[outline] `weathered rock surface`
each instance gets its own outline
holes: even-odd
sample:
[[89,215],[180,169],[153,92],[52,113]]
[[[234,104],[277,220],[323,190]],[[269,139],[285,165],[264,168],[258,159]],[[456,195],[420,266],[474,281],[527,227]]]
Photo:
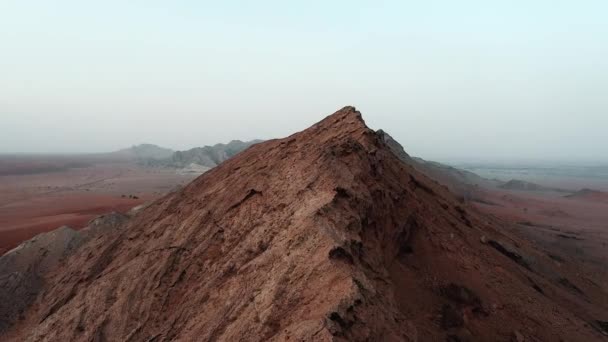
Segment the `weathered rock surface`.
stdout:
[[[588,324],[608,312],[601,303],[591,308],[574,303],[578,295],[560,288],[491,245],[480,243],[480,238],[513,245],[535,260],[534,267],[550,267],[553,262],[527,242],[502,232],[499,222],[463,207],[448,191],[396,157],[380,136],[366,127],[358,111],[347,106],[308,129],[286,138],[257,144],[199,177],[192,183],[141,210],[121,230],[88,241],[50,275],[40,295],[18,323],[1,339],[16,341],[436,341],[462,339],[477,341],[509,341],[516,330],[539,341],[595,341],[604,337]],[[545,293],[534,290],[533,283],[542,285]]]

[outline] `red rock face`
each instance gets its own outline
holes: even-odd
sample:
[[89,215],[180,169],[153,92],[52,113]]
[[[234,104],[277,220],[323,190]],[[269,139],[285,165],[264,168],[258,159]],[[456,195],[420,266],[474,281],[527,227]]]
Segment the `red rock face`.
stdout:
[[19,323],[3,337],[8,340],[91,341],[304,341],[427,341],[456,340],[509,341],[514,335],[542,341],[593,341],[602,338],[595,322],[606,315],[606,296],[602,304],[590,305],[582,297],[601,296],[601,291],[552,269],[551,260],[524,241],[503,232],[501,223],[463,207],[448,191],[399,160],[376,133],[366,127],[359,113],[353,107],[346,107],[308,129],[284,139],[259,143],[205,174],[180,191],[168,195],[139,213],[121,232],[89,242],[48,277],[47,286]]

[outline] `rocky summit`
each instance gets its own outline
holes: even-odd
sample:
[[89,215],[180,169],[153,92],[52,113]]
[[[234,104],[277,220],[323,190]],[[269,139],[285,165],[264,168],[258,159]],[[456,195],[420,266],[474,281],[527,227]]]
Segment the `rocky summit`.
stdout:
[[505,229],[502,222],[470,209],[445,188],[400,159],[382,136],[367,127],[356,108],[345,107],[309,128],[286,138],[258,143],[212,169],[182,189],[169,194],[138,212],[124,227],[86,242],[46,277],[40,293],[19,319],[0,338],[11,341],[482,341],[595,341],[603,338],[601,320],[607,320],[606,301],[592,304],[584,298],[607,298],[596,286],[577,282],[569,265],[559,267],[536,247]]

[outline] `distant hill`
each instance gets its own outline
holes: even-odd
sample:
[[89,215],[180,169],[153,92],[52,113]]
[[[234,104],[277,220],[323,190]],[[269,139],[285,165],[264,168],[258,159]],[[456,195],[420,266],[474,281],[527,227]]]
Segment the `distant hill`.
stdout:
[[532,191],[542,191],[549,190],[549,188],[544,187],[540,185],[534,183],[521,180],[519,180],[513,179],[500,186],[500,188],[509,190]]
[[579,199],[595,201],[607,201],[608,203],[608,193],[596,190],[585,188],[584,188],[572,194],[564,196],[564,197],[572,199]]
[[572,191],[569,191],[564,189],[547,187],[534,183],[521,180],[513,179],[499,186],[499,188],[508,190],[525,191],[543,191],[564,192],[568,193]]
[[113,155],[118,156],[122,156],[126,158],[135,160],[139,161],[152,160],[160,160],[164,159],[169,158],[173,155],[174,151],[170,149],[161,147],[153,144],[140,144],[134,146],[111,153]]
[[178,151],[172,154],[170,158],[163,162],[168,166],[179,168],[190,168],[197,165],[208,168],[212,168],[218,165],[254,144],[261,142],[261,140],[256,140],[245,142],[238,140],[234,140],[226,144],[218,144],[210,146],[199,147],[184,151]]

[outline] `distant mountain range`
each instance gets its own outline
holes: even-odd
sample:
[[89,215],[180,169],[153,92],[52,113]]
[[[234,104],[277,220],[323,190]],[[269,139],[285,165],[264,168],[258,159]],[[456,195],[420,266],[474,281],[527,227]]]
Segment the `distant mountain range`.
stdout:
[[195,164],[211,168],[216,166],[254,144],[261,142],[263,140],[256,140],[245,142],[238,140],[234,140],[226,144],[218,144],[210,146],[199,147],[184,151],[178,151],[172,154],[169,165],[174,167],[181,168],[186,167],[192,164]]
[[175,151],[154,145],[150,144],[144,144],[131,147],[114,153],[126,156],[144,166],[157,167],[169,167],[179,169],[190,169],[196,171],[203,172],[218,165],[254,144],[261,142],[261,140],[256,140],[245,142],[238,140],[234,140],[226,144],[218,144],[211,146],[198,147],[183,151]]

